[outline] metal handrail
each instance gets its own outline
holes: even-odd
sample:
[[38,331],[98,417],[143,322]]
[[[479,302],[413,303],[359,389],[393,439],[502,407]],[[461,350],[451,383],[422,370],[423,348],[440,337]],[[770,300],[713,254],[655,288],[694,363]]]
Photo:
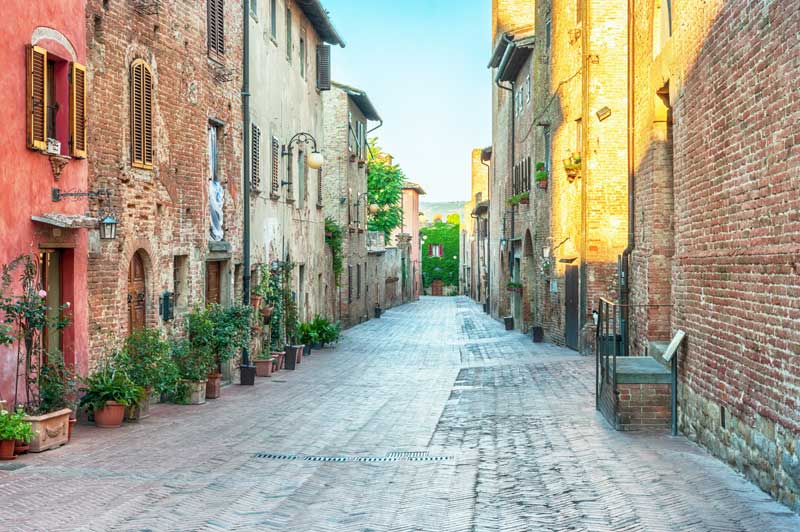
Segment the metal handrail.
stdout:
[[622,335],[622,322],[620,305],[604,298],[600,298],[598,308],[598,320],[595,337],[596,369],[596,408],[599,408],[599,399],[606,384],[611,384],[615,393],[617,390],[617,363],[616,358],[621,355],[620,351]]

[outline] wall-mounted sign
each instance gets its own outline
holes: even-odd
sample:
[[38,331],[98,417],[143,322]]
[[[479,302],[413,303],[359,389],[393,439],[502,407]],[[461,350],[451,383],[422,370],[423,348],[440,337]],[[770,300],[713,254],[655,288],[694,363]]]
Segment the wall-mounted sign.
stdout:
[[672,339],[666,350],[663,355],[663,360],[670,361],[677,351],[678,348],[685,336],[685,332],[681,330],[678,330],[675,335]]

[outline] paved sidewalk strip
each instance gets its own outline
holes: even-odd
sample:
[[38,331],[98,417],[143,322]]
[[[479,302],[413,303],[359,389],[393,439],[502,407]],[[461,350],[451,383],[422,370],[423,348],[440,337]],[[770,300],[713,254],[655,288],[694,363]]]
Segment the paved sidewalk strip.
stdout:
[[659,435],[614,432],[594,409],[593,360],[556,346],[532,343],[527,336],[506,331],[466,298],[424,298],[419,302],[390,310],[382,317],[347,331],[338,347],[315,352],[294,372],[282,372],[269,379],[258,379],[255,387],[227,386],[221,399],[198,406],[158,405],[147,420],[112,431],[79,425],[72,443],[60,449],[17,459],[14,470],[0,469],[0,531],[348,531],[359,532],[412,531],[725,531],[800,531],[800,518],[686,439]]

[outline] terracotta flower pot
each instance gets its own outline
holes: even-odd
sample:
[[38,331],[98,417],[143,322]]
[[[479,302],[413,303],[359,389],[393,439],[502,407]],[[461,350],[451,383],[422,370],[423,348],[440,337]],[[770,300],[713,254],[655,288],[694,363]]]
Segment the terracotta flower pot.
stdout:
[[116,428],[120,427],[123,421],[126,409],[124,405],[109,400],[104,407],[94,411],[94,415],[95,425],[100,428]]
[[279,370],[281,369],[285,369],[285,354],[283,353],[279,353],[278,356],[277,365]]
[[303,355],[304,351],[304,345],[300,344],[301,345],[295,345],[291,346],[295,349],[296,357],[296,363],[299,364],[302,362]]
[[273,313],[274,309],[274,305],[269,304],[271,305],[266,305],[262,307],[261,307],[260,311],[262,316],[265,320],[269,320],[271,317]]
[[537,186],[538,185],[540,189],[547,189],[547,180],[540,180],[538,181],[537,182]]
[[0,440],[0,460],[15,460],[15,440]]
[[263,299],[262,296],[258,295],[251,295],[250,298],[250,305],[255,309],[257,309],[261,308],[261,304]]
[[218,373],[208,375],[206,386],[206,399],[215,399],[220,397],[221,393],[221,382],[222,374]]
[[18,440],[15,442],[14,453],[18,455],[26,454],[30,448],[30,444],[27,442]]
[[73,432],[73,428],[76,423],[77,423],[77,419],[73,418],[69,418],[68,432],[68,436],[67,440],[69,441],[71,440],[71,436]]
[[525,205],[529,204],[529,199],[527,198],[524,198],[520,199],[520,204],[525,204]]
[[261,377],[270,377],[272,372],[272,358],[267,360],[255,360],[254,363],[256,367],[256,376]]

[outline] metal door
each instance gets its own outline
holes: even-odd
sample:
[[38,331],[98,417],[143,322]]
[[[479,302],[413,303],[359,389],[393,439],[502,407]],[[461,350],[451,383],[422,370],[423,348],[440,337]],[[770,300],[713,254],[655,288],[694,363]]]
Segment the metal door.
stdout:
[[577,266],[566,266],[565,285],[565,342],[567,347],[576,350],[578,349],[579,328],[579,270]]

